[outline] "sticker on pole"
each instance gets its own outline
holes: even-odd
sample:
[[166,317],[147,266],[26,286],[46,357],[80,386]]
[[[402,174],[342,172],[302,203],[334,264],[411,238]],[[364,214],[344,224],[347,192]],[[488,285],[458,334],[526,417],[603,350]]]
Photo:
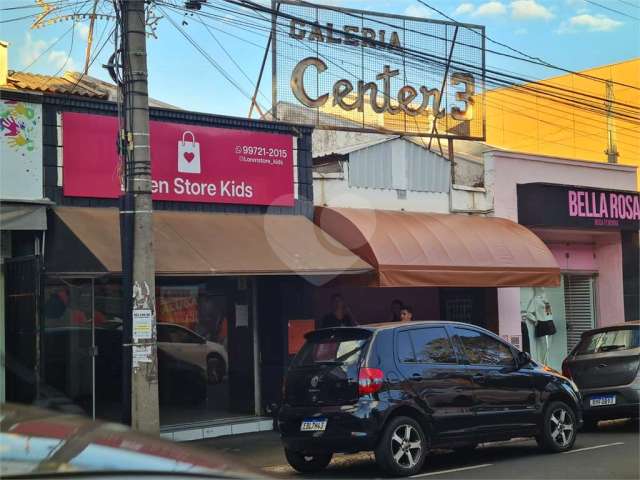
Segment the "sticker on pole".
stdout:
[[133,346],[132,359],[133,367],[137,367],[141,363],[151,363],[152,350],[152,346]]
[[178,171],[182,173],[190,173],[199,174],[201,173],[200,152],[200,147],[199,143],[195,141],[195,135],[190,131],[185,131],[182,135],[182,140],[178,142]]
[[151,309],[134,309],[132,317],[133,319],[133,340],[136,342],[143,340],[151,339],[153,331],[152,326],[153,315]]

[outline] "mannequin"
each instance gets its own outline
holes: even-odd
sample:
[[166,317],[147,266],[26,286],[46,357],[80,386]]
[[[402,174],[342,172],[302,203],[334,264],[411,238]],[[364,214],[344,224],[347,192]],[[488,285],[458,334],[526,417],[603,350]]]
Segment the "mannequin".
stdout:
[[546,296],[545,288],[541,287],[534,287],[533,291],[533,295],[528,304],[525,311],[525,319],[532,325],[536,338],[544,337],[544,345],[541,353],[538,344],[536,344],[536,353],[543,363],[547,364],[549,360],[549,335],[555,333],[555,327],[553,324],[553,316],[551,306]]

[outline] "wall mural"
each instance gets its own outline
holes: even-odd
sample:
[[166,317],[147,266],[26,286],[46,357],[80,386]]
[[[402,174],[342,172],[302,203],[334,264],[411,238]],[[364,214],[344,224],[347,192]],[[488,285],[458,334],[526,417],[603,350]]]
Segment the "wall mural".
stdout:
[[3,199],[42,199],[42,105],[3,99],[0,103],[0,173],[0,194]]

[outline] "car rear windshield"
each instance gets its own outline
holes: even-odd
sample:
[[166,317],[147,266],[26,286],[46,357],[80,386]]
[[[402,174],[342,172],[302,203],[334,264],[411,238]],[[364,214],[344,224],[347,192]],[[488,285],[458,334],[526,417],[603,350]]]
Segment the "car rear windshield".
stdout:
[[337,330],[335,331],[315,332],[308,337],[306,342],[293,361],[292,367],[299,368],[331,364],[342,366],[350,366],[359,364],[367,345],[371,332],[353,330],[349,330],[342,332]]
[[623,328],[597,332],[585,335],[582,339],[576,351],[576,355],[584,355],[605,352],[626,350],[640,347],[640,328]]

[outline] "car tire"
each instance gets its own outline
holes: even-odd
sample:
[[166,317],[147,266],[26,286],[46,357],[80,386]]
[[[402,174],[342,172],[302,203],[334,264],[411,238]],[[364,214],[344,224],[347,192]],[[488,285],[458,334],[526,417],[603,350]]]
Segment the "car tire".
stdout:
[[536,438],[537,443],[543,450],[554,453],[567,451],[572,448],[576,438],[577,430],[577,423],[575,414],[572,408],[562,401],[552,401],[546,408],[544,412],[542,431]]
[[427,453],[427,441],[422,428],[417,421],[409,417],[400,416],[390,420],[386,426],[375,450],[376,461],[380,468],[390,475],[397,476],[409,476],[414,475],[422,469]]
[[316,473],[326,468],[331,461],[333,454],[331,453],[326,453],[307,455],[301,452],[290,450],[285,448],[285,456],[290,466],[300,473]]
[[221,383],[223,380],[226,372],[226,368],[224,360],[219,355],[214,354],[207,356],[207,377],[208,383],[213,385]]

